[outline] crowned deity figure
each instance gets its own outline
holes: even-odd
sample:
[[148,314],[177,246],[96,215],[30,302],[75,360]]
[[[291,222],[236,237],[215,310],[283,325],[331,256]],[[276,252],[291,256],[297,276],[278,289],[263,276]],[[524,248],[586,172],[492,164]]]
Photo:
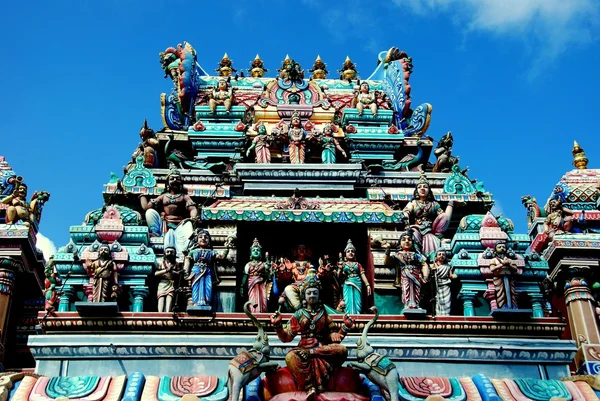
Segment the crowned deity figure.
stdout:
[[170,245],[165,248],[163,260],[160,262],[159,267],[155,273],[155,276],[159,279],[157,291],[158,308],[158,312],[171,312],[173,307],[173,302],[176,291],[178,291],[179,278],[182,273],[180,266],[177,259],[175,246]]
[[146,118],[139,134],[141,142],[132,155],[132,159],[125,168],[125,172],[130,171],[136,164],[136,158],[141,155],[144,159],[143,163],[144,167],[149,168],[158,167],[157,151],[159,144],[158,140],[153,129],[149,127]]
[[302,307],[301,298],[301,286],[307,276],[309,269],[314,268],[309,260],[307,260],[310,251],[303,244],[299,244],[294,253],[294,261],[292,262],[286,259],[279,267],[279,272],[282,273],[291,272],[292,283],[285,286],[283,294],[280,298],[279,303],[283,304],[286,300],[295,311]]
[[395,264],[396,272],[394,286],[401,289],[401,296],[405,309],[420,309],[421,291],[422,285],[427,281],[429,274],[429,267],[426,258],[415,248],[412,231],[407,231],[400,236],[400,250],[396,252],[391,252],[391,247],[389,243],[381,244],[386,249],[385,253],[384,264]]
[[247,158],[253,149],[255,153],[255,163],[270,163],[271,161],[270,143],[271,139],[267,132],[265,125],[261,121],[255,128],[257,135],[253,139],[251,144],[246,153]]
[[[145,212],[146,220],[151,236],[158,236],[165,235],[164,241],[165,245],[175,245],[179,257],[188,246],[189,240],[194,230],[192,221],[198,217],[198,211],[195,203],[187,193],[183,185],[181,175],[178,170],[172,170],[167,176],[164,193],[149,201],[145,195],[140,196],[141,205]],[[155,208],[162,207],[162,211],[160,214]]]
[[547,235],[547,240],[552,241],[554,235],[568,233],[572,229],[573,223],[573,211],[563,206],[563,193],[555,191],[550,198],[544,208],[546,214],[546,218],[543,225],[544,231]]
[[452,155],[453,138],[451,132],[447,132],[439,141],[434,153],[437,159],[432,171],[435,172],[450,172],[452,167],[453,166],[458,163],[459,159]]
[[323,129],[323,135],[319,138],[322,148],[322,153],[321,158],[323,164],[336,164],[336,150],[340,152],[346,158],[346,153],[340,145],[336,138],[333,137],[333,126],[327,123]]
[[370,90],[370,85],[366,82],[362,82],[360,85],[359,90],[355,92],[353,100],[353,105],[357,110],[359,116],[363,114],[365,107],[370,109],[373,115],[377,115],[378,108],[377,103],[377,96],[376,91],[372,92]]
[[234,97],[233,90],[230,86],[226,78],[219,78],[217,86],[209,95],[209,99],[208,103],[209,107],[211,113],[216,113],[216,109],[217,105],[221,105],[225,107],[225,111],[229,114],[234,101]]
[[16,224],[20,219],[24,225],[29,225],[30,210],[30,206],[26,199],[27,197],[27,185],[23,183],[21,178],[21,181],[17,180],[16,179],[12,193],[3,199],[2,198],[2,203],[9,205],[6,210],[6,216],[5,218],[6,224]]
[[217,252],[212,247],[212,239],[210,233],[206,230],[200,230],[197,234],[197,243],[195,248],[188,252],[185,258],[184,266],[185,278],[189,283],[191,290],[191,305],[212,308],[212,304],[213,286],[220,282],[217,272],[216,264],[218,260],[226,259],[233,244],[228,240],[225,245],[226,249],[222,252]]
[[304,164],[305,160],[306,142],[311,137],[302,126],[300,115],[296,110],[292,115],[289,126],[282,120],[278,123],[277,128],[280,134],[287,135],[289,144],[288,149],[290,161],[293,164]]
[[313,401],[318,393],[328,390],[327,385],[335,368],[339,368],[346,361],[348,353],[346,347],[340,344],[353,324],[353,320],[345,314],[343,325],[338,330],[320,301],[321,287],[315,270],[311,269],[301,288],[301,295],[304,303],[291,317],[287,324],[283,325],[281,313],[275,312],[270,318],[279,339],[286,343],[291,342],[299,334],[301,338],[297,347],[288,352],[286,356],[286,365],[297,384],[298,389],[307,391],[307,400]]
[[507,249],[506,242],[500,241],[494,245],[494,257],[490,263],[489,267],[493,275],[493,282],[496,305],[498,309],[518,309],[514,278],[515,275],[519,274],[519,270],[514,259],[510,258]]
[[413,194],[413,198],[406,206],[403,210],[403,212],[409,226],[413,229],[414,236],[421,253],[428,257],[432,255],[439,247],[441,243],[441,237],[448,227],[452,214],[455,201],[450,201],[445,210],[442,209],[439,203],[435,201],[428,181],[423,173],[418,181]]
[[98,258],[93,261],[86,261],[86,265],[90,279],[90,283],[92,287],[92,295],[91,302],[101,302],[116,301],[118,294],[118,274],[116,265],[112,258],[110,247],[106,244],[102,244],[98,250]]
[[435,255],[434,263],[431,268],[431,273],[435,281],[436,291],[436,299],[435,308],[437,316],[446,316],[450,315],[451,307],[451,280],[458,277],[452,272],[452,267],[448,262],[448,255],[446,250],[438,250]]
[[249,308],[252,313],[260,313],[267,312],[268,293],[267,289],[269,282],[270,264],[267,257],[267,262],[263,262],[263,254],[261,246],[258,239],[254,239],[253,243],[250,249],[250,261],[245,265],[242,286],[241,290],[247,287],[247,297],[251,304]]
[[[372,288],[366,276],[364,268],[356,260],[356,249],[349,238],[345,251],[345,259],[338,262],[338,273],[342,282],[342,300],[338,308],[349,314],[358,314],[362,313],[363,297],[364,292],[368,296],[372,296]],[[364,284],[365,291],[362,289]]]

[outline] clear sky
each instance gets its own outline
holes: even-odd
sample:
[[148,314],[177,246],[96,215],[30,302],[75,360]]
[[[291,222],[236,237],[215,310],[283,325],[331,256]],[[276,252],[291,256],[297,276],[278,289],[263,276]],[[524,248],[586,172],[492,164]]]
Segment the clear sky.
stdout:
[[225,51],[234,62],[234,68],[246,68],[258,52],[272,75],[287,53],[308,70],[318,54],[333,72],[340,68],[347,54],[356,63],[361,76],[366,77],[374,70],[378,51],[397,46],[413,57],[414,71],[411,77],[413,106],[425,102],[433,103],[432,123],[428,133],[437,140],[450,129],[455,137],[454,151],[463,167],[470,166],[469,176],[480,179],[495,196],[498,212],[513,219],[520,233],[526,230],[525,211],[520,202],[521,195],[532,194],[542,205],[563,173],[572,168],[570,151],[575,138],[586,151],[591,167],[600,167],[598,136],[600,49],[600,0],[470,0],[318,1],[314,0],[194,1],[77,0],[73,1],[16,1],[3,4],[0,26],[0,45],[6,52],[0,77],[2,125],[0,151],[18,174],[24,176],[30,191],[44,189],[52,193],[43,213],[41,232],[60,246],[68,243],[68,226],[81,224],[87,211],[103,206],[101,191],[113,171],[119,175],[139,142],[138,131],[145,117],[156,131],[162,127],[159,95],[172,87],[160,68],[158,52],[187,40],[196,48],[201,66],[213,72]]

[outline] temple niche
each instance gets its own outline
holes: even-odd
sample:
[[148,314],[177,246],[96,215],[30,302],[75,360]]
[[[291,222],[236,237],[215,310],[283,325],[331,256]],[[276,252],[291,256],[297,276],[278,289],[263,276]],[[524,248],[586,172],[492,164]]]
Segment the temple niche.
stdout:
[[[110,399],[202,400],[401,400],[594,399],[595,381],[588,376],[569,376],[574,366],[583,374],[598,373],[597,264],[598,178],[578,143],[573,150],[575,169],[563,177],[542,209],[531,196],[523,197],[531,232],[518,234],[511,219],[492,214],[493,196],[468,172],[452,149],[460,133],[429,131],[433,105],[413,102],[412,74],[418,71],[408,53],[395,47],[377,54],[375,70],[367,71],[349,57],[336,61],[338,75],[331,72],[332,61],[318,55],[309,70],[288,54],[275,66],[257,56],[242,69],[227,53],[209,70],[200,66],[201,56],[187,41],[160,53],[160,66],[172,88],[160,96],[163,126],[156,130],[145,120],[138,134],[142,142],[125,163],[123,176],[112,174],[103,191],[104,201],[70,229],[70,239],[45,266],[43,311],[37,316],[38,334],[30,339],[30,349],[41,377],[11,376],[10,383],[20,383],[11,397]],[[2,170],[2,233],[16,226],[25,234],[36,229],[47,194],[40,192],[27,204],[23,182]]]

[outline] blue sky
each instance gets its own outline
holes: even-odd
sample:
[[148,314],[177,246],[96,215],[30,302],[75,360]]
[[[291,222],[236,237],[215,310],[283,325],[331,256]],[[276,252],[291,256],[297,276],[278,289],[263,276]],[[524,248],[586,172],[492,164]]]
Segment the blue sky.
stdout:
[[145,117],[154,129],[161,129],[159,94],[172,86],[159,67],[158,52],[185,40],[196,48],[200,64],[211,72],[226,51],[238,69],[245,68],[258,52],[273,73],[287,53],[308,70],[318,54],[333,73],[349,54],[364,78],[375,68],[377,52],[396,46],[412,55],[415,67],[411,79],[413,104],[433,103],[432,125],[427,133],[437,139],[450,129],[455,137],[454,153],[460,156],[462,167],[470,166],[470,176],[482,180],[495,197],[500,213],[513,219],[520,233],[526,230],[525,214],[519,198],[530,193],[543,203],[564,172],[572,168],[570,151],[575,138],[586,151],[592,167],[600,167],[600,149],[597,145],[600,83],[596,71],[600,71],[600,2],[594,0],[467,0],[322,1],[262,0],[229,2],[100,0],[11,2],[4,5],[0,26],[0,43],[7,52],[0,77],[2,125],[1,153],[32,189],[46,189],[52,194],[43,214],[41,231],[60,247],[68,241],[68,226],[81,224],[88,211],[102,206],[102,187],[112,171],[120,175],[138,142],[138,131]]

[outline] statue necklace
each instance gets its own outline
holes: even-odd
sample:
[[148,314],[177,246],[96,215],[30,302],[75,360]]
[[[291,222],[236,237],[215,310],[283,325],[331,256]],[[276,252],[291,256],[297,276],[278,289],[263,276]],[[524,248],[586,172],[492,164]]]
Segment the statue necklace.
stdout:
[[182,194],[184,193],[176,194],[178,195],[168,193],[164,195],[169,199],[169,203],[172,204],[176,203],[177,199],[184,195]]

